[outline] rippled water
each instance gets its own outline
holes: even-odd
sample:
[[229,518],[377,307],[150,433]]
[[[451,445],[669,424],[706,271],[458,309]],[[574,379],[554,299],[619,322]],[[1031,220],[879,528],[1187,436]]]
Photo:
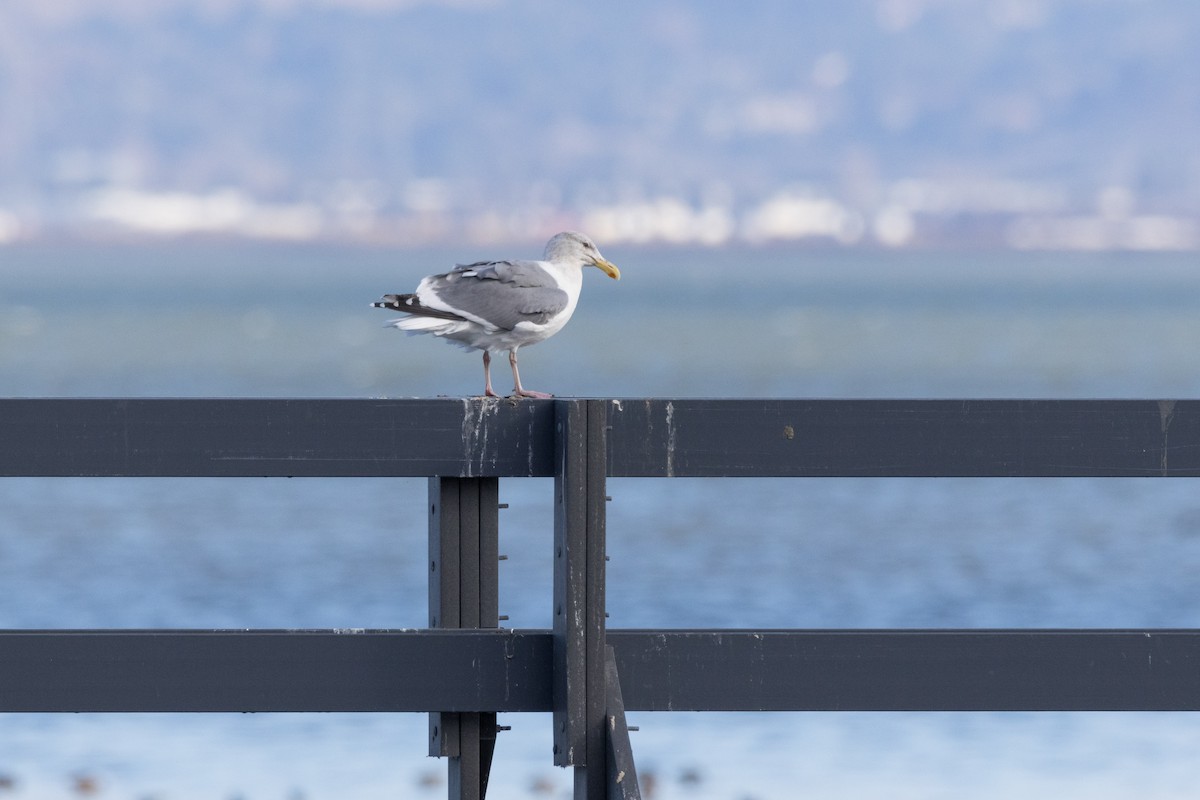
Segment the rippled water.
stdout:
[[[525,383],[568,396],[1191,397],[1200,395],[1200,276],[1188,257],[630,250],[606,253],[624,269],[619,284],[590,271],[577,317],[558,338],[522,353]],[[611,480],[609,602],[612,626],[845,627],[1200,627],[1200,492],[1187,480],[819,480]],[[366,307],[379,293],[407,288],[434,267],[488,255],[192,245],[153,248],[9,248],[0,250],[0,396],[396,396],[477,393],[482,385],[478,357],[381,328],[386,314]],[[406,627],[425,619],[423,480],[156,480],[0,479],[0,627]],[[660,798],[926,797],[1183,797],[1192,795],[1197,719],[1189,714],[640,714],[634,752]],[[67,797],[78,778],[95,780],[108,798],[436,797],[443,765],[424,756],[425,720],[420,715],[8,716],[0,728],[0,776],[16,780],[15,797]],[[503,494],[501,608],[515,628],[550,625],[550,481],[508,480]],[[570,775],[550,766],[548,717],[508,715],[490,793],[497,798],[563,795]]]

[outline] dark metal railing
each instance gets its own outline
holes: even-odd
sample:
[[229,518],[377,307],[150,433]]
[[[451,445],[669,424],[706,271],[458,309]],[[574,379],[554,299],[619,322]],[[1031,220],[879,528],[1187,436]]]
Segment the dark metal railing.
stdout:
[[[627,710],[1200,710],[1200,630],[789,630],[783,631],[605,630],[605,482],[607,477],[738,476],[1200,476],[1200,401],[1086,400],[553,400],[0,399],[0,476],[417,476],[429,478],[430,629],[419,631],[0,631],[0,711],[430,711],[430,753],[449,758],[451,798],[484,795],[500,712],[553,711],[555,764],[575,767],[576,797],[638,797],[637,778],[623,715]],[[500,630],[497,609],[498,479],[530,476],[555,477],[554,630]]]

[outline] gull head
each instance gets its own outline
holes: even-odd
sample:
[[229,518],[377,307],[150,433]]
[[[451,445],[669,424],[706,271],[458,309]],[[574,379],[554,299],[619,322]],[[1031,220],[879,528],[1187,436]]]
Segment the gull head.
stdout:
[[620,279],[620,271],[616,266],[604,258],[590,238],[578,232],[569,231],[557,234],[549,240],[545,248],[544,259],[550,262],[576,264],[583,266],[596,266],[613,279]]

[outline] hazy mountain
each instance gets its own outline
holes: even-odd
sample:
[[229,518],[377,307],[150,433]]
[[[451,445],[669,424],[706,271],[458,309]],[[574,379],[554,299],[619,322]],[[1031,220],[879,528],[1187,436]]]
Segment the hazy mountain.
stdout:
[[1140,208],[1166,213],[1200,214],[1200,78],[1200,5],[1188,0],[993,0],[967,3],[943,0],[696,2],[404,2],[400,0],[57,0],[8,0],[0,6],[0,209],[59,225],[88,215],[98,188],[203,193],[234,187],[256,203],[311,204],[349,219],[360,213],[572,209],[667,195],[690,203],[735,206],[799,184],[858,208],[878,208],[896,181],[907,178],[947,182],[1011,181],[1045,191],[1049,207],[1090,209],[1104,186],[1126,186]]

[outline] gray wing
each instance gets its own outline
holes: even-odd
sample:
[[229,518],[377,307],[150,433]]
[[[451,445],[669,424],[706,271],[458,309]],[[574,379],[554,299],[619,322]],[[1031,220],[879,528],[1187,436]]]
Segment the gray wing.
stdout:
[[469,316],[484,320],[499,329],[511,330],[520,322],[544,324],[565,309],[569,299],[567,293],[561,290],[551,274],[534,261],[494,261],[460,265],[450,273],[434,277],[428,287],[442,303]]

